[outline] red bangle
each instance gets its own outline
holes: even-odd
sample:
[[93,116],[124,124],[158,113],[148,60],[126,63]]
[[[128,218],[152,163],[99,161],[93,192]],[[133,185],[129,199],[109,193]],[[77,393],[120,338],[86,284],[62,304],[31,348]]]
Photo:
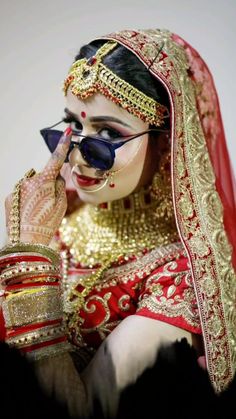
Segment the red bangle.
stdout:
[[[41,282],[23,283],[22,283],[11,285],[6,286],[5,291],[5,293],[20,289],[23,289],[33,287],[41,287],[44,285],[50,286],[48,285],[55,286],[60,286],[59,282],[57,281],[39,281]],[[39,276],[35,277],[38,278],[38,277]]]
[[51,260],[48,258],[44,256],[34,254],[32,255],[28,254],[24,254],[20,253],[21,254],[16,254],[8,255],[0,257],[0,270],[8,265],[14,265],[19,262],[25,262],[29,261],[38,262],[47,262],[51,263]]

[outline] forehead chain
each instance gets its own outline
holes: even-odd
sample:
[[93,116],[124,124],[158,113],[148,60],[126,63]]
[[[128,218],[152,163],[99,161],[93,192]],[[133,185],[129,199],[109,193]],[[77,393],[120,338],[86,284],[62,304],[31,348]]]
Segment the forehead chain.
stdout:
[[118,43],[113,41],[107,42],[98,49],[95,55],[89,58],[83,58],[76,61],[70,69],[63,86],[65,96],[69,88],[74,95],[84,100],[88,98],[97,92],[101,93],[106,97],[126,110],[130,113],[138,117],[144,121],[157,126],[161,126],[164,122],[164,118],[168,115],[168,109],[164,106],[148,96],[118,76],[103,63],[103,58],[117,47]]

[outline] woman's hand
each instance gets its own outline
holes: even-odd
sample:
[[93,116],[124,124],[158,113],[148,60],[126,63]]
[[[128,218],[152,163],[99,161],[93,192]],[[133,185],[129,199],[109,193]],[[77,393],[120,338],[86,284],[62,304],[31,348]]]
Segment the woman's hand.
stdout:
[[[60,172],[69,148],[71,136],[71,129],[67,128],[60,140],[57,147],[43,171],[33,176],[32,178],[26,179],[22,182],[20,191],[20,242],[38,243],[48,245],[53,237],[61,222],[67,207],[67,203],[65,189],[65,180],[60,176]],[[10,216],[13,196],[11,193],[6,200],[6,218],[8,233],[12,222]]]

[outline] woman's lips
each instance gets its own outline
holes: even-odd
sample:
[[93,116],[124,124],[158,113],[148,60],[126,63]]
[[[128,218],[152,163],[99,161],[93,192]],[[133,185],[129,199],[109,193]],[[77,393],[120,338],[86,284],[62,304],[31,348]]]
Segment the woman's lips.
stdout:
[[80,175],[74,172],[74,176],[76,180],[78,185],[83,187],[87,187],[99,184],[100,183],[102,179],[97,178],[93,178],[82,175]]

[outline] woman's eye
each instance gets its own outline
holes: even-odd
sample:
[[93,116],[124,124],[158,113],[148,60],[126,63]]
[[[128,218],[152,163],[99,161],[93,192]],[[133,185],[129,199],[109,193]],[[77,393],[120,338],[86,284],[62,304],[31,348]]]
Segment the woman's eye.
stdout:
[[72,130],[75,131],[82,131],[83,128],[81,123],[78,121],[77,121],[73,118],[69,116],[65,117],[64,116],[63,120],[65,123],[69,123]]
[[75,121],[72,121],[70,125],[72,129],[72,130],[77,131],[82,131],[82,126],[79,122]]
[[102,137],[103,139],[110,140],[114,140],[122,137],[121,133],[120,133],[114,129],[110,128],[103,128],[98,131],[98,135]]

